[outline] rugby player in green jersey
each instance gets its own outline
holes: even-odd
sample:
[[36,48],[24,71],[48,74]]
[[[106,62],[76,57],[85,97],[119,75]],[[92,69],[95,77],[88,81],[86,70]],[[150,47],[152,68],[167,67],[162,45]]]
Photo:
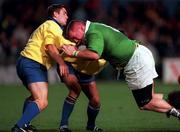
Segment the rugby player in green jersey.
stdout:
[[146,110],[158,112],[162,113],[166,113],[169,118],[171,115],[179,119],[180,119],[180,113],[176,109],[163,99],[163,94],[159,94],[154,92],[154,80],[158,75],[155,69],[155,64],[153,56],[150,50],[144,46],[139,44],[137,41],[129,39],[128,37],[118,30],[104,24],[93,22],[88,21],[84,22],[78,20],[74,20],[69,23],[68,27],[67,32],[69,39],[77,43],[84,42],[88,48],[82,51],[77,50],[74,46],[63,46],[63,50],[66,54],[70,56],[74,56],[80,58],[85,58],[91,60],[96,60],[100,58],[104,58],[106,60],[117,69],[124,69],[124,73],[128,86],[131,90],[137,104],[141,110]]

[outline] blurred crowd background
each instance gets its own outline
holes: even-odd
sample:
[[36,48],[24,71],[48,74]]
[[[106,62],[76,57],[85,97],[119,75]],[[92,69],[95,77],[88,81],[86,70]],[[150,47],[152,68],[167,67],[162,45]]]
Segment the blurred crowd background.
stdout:
[[70,12],[69,16],[69,20],[77,18],[77,19],[95,21],[105,23],[125,32],[130,38],[139,40],[144,44],[151,49],[155,58],[156,63],[158,72],[161,78],[162,66],[162,60],[167,57],[180,57],[180,0],[0,0],[0,4],[1,8],[0,13],[0,66],[6,66],[14,64],[20,52],[26,44],[28,38],[35,28],[37,28],[40,24],[46,20],[46,10],[49,5],[53,3],[62,3],[67,5]]

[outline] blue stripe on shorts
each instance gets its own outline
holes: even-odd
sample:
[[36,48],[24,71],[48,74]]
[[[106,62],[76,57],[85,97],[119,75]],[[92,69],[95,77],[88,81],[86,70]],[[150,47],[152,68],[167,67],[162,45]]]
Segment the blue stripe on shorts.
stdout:
[[27,88],[28,84],[38,82],[48,82],[47,70],[46,67],[39,63],[35,61],[22,56],[20,56],[17,61],[16,66],[17,73],[19,77],[23,83]]

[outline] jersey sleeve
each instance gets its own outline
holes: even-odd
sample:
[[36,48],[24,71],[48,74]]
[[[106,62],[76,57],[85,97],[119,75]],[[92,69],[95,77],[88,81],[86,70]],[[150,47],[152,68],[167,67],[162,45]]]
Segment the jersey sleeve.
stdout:
[[86,35],[87,45],[87,49],[88,49],[97,53],[98,53],[99,56],[101,56],[103,51],[104,45],[104,41],[102,35],[99,33],[90,33],[92,34],[88,34]]
[[106,65],[107,64],[106,60],[102,59],[95,60],[91,60],[77,59],[77,60],[71,63],[74,68],[80,72],[86,74],[91,75],[95,75],[99,73]]

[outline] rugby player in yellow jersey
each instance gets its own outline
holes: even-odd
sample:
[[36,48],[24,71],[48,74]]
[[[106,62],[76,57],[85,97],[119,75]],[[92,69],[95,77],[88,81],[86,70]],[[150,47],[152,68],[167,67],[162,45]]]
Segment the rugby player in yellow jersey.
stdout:
[[[37,130],[29,124],[33,118],[34,118],[43,110],[47,107],[48,101],[48,87],[47,70],[51,68],[54,60],[59,66],[57,68],[60,74],[61,78],[70,90],[68,96],[64,101],[67,102],[72,99],[76,99],[79,95],[82,87],[85,89],[84,92],[87,96],[89,100],[88,112],[88,120],[87,129],[94,131],[98,131],[102,130],[95,126],[95,120],[97,115],[99,111],[99,96],[96,88],[96,84],[94,80],[94,76],[82,74],[81,76],[79,72],[73,73],[72,72],[75,71],[68,62],[68,66],[64,63],[63,59],[69,62],[79,71],[88,74],[93,74],[101,69],[101,64],[105,64],[103,60],[92,62],[86,61],[85,63],[80,60],[73,59],[66,57],[60,58],[59,51],[62,45],[67,44],[75,44],[65,39],[62,35],[62,26],[66,25],[67,19],[68,19],[66,7],[58,4],[54,4],[48,7],[48,13],[49,19],[42,24],[34,31],[30,37],[26,46],[22,52],[17,62],[17,73],[19,77],[22,81],[24,85],[30,92],[31,96],[26,99],[24,103],[23,110],[23,115],[18,121],[12,129],[12,132],[32,132]],[[66,114],[70,115],[73,107],[70,108],[65,105],[64,104],[63,108],[66,112],[62,114],[62,123],[69,118]],[[100,68],[96,68],[94,69],[90,68],[92,64],[96,64],[100,66]],[[70,131],[67,127],[66,129],[64,124],[62,129],[61,127],[60,131]],[[81,63],[86,64],[86,67],[82,67]],[[82,79],[85,82],[80,83]],[[69,68],[71,71],[69,74]]]
[[20,54],[20,56],[17,61],[17,73],[24,85],[29,91],[32,95],[26,99],[24,105],[23,109],[23,113],[20,119],[16,123],[14,127],[12,128],[12,132],[31,132],[36,130],[28,130],[32,128],[28,124],[33,119],[43,110],[47,107],[48,103],[48,85],[47,70],[52,67],[53,61],[59,64],[60,76],[68,76],[68,69],[62,58],[59,54],[58,49],[64,44],[74,44],[66,39],[62,36],[62,27],[60,26],[65,26],[68,18],[67,13],[65,6],[58,4],[54,4],[56,5],[51,5],[48,9],[48,15],[52,17],[46,21],[42,24],[33,32],[28,41],[26,46]]

